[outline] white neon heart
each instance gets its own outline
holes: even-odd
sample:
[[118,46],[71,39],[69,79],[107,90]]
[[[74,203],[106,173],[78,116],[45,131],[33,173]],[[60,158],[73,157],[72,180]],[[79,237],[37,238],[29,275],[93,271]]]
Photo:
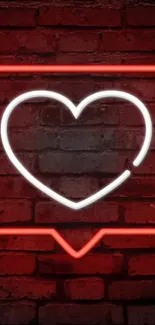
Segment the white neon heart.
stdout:
[[33,91],[27,92],[17,97],[13,100],[10,103],[6,108],[2,117],[1,124],[1,136],[3,145],[7,155],[13,164],[17,169],[30,183],[50,197],[54,199],[60,203],[74,210],[78,210],[91,204],[103,197],[115,189],[125,181],[131,174],[131,170],[126,170],[112,182],[96,193],[85,199],[79,202],[75,202],[65,198],[54,191],[35,178],[22,164],[17,158],[14,154],[10,145],[8,138],[8,121],[11,114],[16,107],[18,105],[26,100],[38,97],[43,97],[57,100],[62,103],[70,110],[76,120],[80,116],[81,112],[85,109],[88,104],[99,99],[113,97],[127,100],[136,106],[140,111],[144,119],[145,125],[145,138],[143,144],[139,153],[133,162],[133,165],[137,167],[142,161],[146,155],[150,145],[152,137],[152,124],[149,112],[143,103],[136,97],[128,93],[122,91],[112,90],[101,91],[93,94],[89,96],[82,100],[78,106],[75,106],[69,99],[62,95],[58,93],[52,91],[40,90]]

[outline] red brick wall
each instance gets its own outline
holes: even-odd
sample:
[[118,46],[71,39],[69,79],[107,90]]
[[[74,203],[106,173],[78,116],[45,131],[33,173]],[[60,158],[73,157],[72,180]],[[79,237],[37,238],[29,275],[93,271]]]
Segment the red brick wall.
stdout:
[[[117,237],[107,236],[101,240],[91,252],[80,260],[75,260],[67,255],[51,237],[0,236],[0,324],[81,325],[111,324],[120,325],[153,325],[155,317],[155,236],[138,237],[134,236]],[[0,1],[0,63],[150,63],[155,63],[155,1],[107,0],[76,0],[45,1]],[[114,100],[92,104],[76,122],[61,105],[55,102],[45,101],[29,103],[20,106],[11,118],[10,137],[17,155],[34,174],[60,193],[75,200],[81,199],[96,191],[126,168],[139,149],[143,139],[143,122],[138,112],[128,103]],[[0,150],[0,226],[32,226],[36,225],[56,227],[74,248],[78,249],[102,226],[155,226],[155,143],[153,139],[150,151],[143,164],[134,171],[134,176],[106,198],[88,208],[75,212],[58,204],[38,191],[19,175],[9,162],[1,145]],[[93,75],[76,75],[26,74],[0,74],[0,110],[2,114],[8,102],[17,95],[28,90],[39,89],[48,89],[59,91],[70,98],[76,103],[94,91],[105,89],[119,89],[128,91],[137,96],[147,104],[155,124],[155,79],[150,75]]]

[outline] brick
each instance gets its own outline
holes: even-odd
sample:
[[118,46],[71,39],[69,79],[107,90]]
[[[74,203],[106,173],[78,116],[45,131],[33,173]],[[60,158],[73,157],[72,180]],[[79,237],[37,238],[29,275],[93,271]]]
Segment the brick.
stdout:
[[[86,0],[85,4],[90,4],[88,5],[92,4],[94,9],[95,7],[99,6],[105,8],[112,8],[117,9],[115,8],[121,9],[123,6],[123,1],[121,0],[105,0],[107,1],[103,3],[102,0],[95,0],[95,2],[92,0],[88,0],[88,1]],[[83,1],[79,0],[77,0],[77,4],[79,1],[79,3],[84,4]]]
[[1,176],[0,179],[0,195],[1,199],[5,198],[9,199],[10,198],[29,198],[36,197],[37,195],[37,190],[24,179],[21,178],[23,177]]
[[[23,54],[17,53],[17,54],[15,57],[13,54],[8,54],[10,53],[6,54],[1,54],[2,64],[10,64],[10,61],[13,65],[14,64],[24,63],[27,57],[27,63],[43,63],[44,61],[49,63],[49,61],[52,62],[52,57],[54,61],[54,56],[51,57],[51,61],[49,58],[48,61],[45,53],[43,56],[43,58],[39,56],[39,52],[38,54]],[[27,76],[31,74],[27,73],[22,72],[24,73],[19,73],[20,76]],[[2,73],[2,76],[6,76],[10,74],[8,73]],[[17,74],[16,73],[12,73],[13,76],[17,76]]]
[[[59,144],[60,149],[68,151],[71,150],[80,151],[84,150],[87,151],[91,150],[98,151],[110,149],[124,149],[129,150],[127,149],[133,150],[138,148],[142,145],[144,137],[144,133],[143,129],[129,129],[123,128],[119,129],[109,128],[105,128],[102,130],[98,127],[97,131],[95,128],[91,129],[74,129],[64,130],[60,133],[60,137]],[[151,149],[154,149],[155,145],[155,141],[152,141]]]
[[[126,104],[122,105],[119,105],[119,112],[120,120],[120,124],[124,126],[144,126],[144,122],[143,118],[140,113],[140,112],[130,105]],[[148,105],[147,103],[147,107],[151,116],[152,123],[155,124],[155,119],[154,104],[149,103]],[[138,61],[137,63],[139,62],[139,58],[137,61]],[[135,61],[134,62],[135,64]]]
[[[155,174],[155,170],[153,162],[155,157],[155,153],[150,151],[147,155],[144,161],[143,161],[139,167],[134,170],[134,175],[138,175],[142,176],[142,175],[146,176],[153,175]],[[152,144],[152,148],[153,146],[155,144]],[[130,155],[129,156],[130,158]]]
[[128,265],[128,271],[129,275],[133,276],[140,275],[154,275],[155,269],[155,255],[153,254],[144,254],[140,255],[132,256],[129,258]]
[[59,182],[59,190],[61,194],[69,197],[76,198],[81,198],[86,197],[99,190],[99,182],[96,178],[80,177],[76,178],[76,177],[69,178],[64,176],[63,178],[62,176]]
[[106,149],[124,149],[129,150],[127,149],[133,150],[139,148],[143,141],[144,134],[143,130],[138,130],[140,129],[135,130],[129,129],[129,130],[125,128],[126,129],[111,129],[107,128],[102,131],[102,138],[103,138],[102,142],[102,146],[103,150]]
[[7,199],[5,200],[0,200],[0,223],[14,223],[16,222],[21,223],[26,223],[32,220],[32,206],[30,201],[26,200],[20,200],[16,201],[12,200],[7,200]]
[[1,235],[0,238],[0,250],[15,251],[34,251],[38,252],[43,251],[41,252],[53,251],[55,248],[55,240],[50,236],[39,236],[33,235],[35,236],[30,235],[26,236],[5,236]]
[[141,30],[141,33],[139,33],[139,30],[129,30],[125,29],[121,31],[103,31],[102,34],[102,39],[101,46],[100,50],[105,51],[151,51],[155,49],[154,32],[154,30],[149,30],[145,29]]
[[102,244],[103,242],[103,251],[105,248],[110,249],[118,249],[118,248],[122,250],[125,249],[130,249],[130,251],[133,249],[139,249],[144,248],[148,250],[148,253],[151,248],[155,249],[155,236],[153,235],[148,235],[144,234],[146,235],[137,235],[139,236],[133,235],[126,235],[114,236],[110,235],[103,237]]
[[127,0],[126,3],[126,4],[131,6],[136,5],[137,6],[138,5],[142,6],[140,5],[145,5],[143,6],[147,5],[148,7],[148,5],[153,6],[154,2],[152,0],[148,0],[145,4],[142,0],[135,0],[137,1],[133,0]]
[[[20,50],[19,53],[17,51],[16,58],[13,54],[13,53],[9,55],[9,53],[1,54],[1,58],[2,58],[1,62],[4,64],[10,64],[10,62],[13,64],[19,64],[23,63],[23,65],[26,59],[27,64],[42,64],[44,63],[51,64],[55,63],[55,54],[48,57],[48,56],[45,51],[41,56],[38,51],[38,53],[20,53]],[[20,76],[32,76],[31,71],[30,73],[26,73],[22,72],[24,73],[19,73]],[[4,73],[1,75],[5,76],[10,74],[9,73]],[[12,73],[13,76],[17,76],[16,73]]]
[[[72,229],[67,228],[59,231],[60,233],[67,242],[75,249],[80,249],[92,238],[95,233],[97,233],[98,229],[83,228],[75,229],[74,228]],[[64,249],[59,246],[57,249],[57,251],[63,250]],[[100,242],[95,245],[95,248],[100,246]]]
[[63,254],[56,254],[54,255],[38,256],[39,270],[39,274],[43,275],[44,274],[119,274],[122,272],[123,262],[123,254],[88,254],[84,257],[78,260],[74,259],[67,255]]
[[82,6],[76,6],[72,7],[74,6],[59,7],[49,6],[51,7],[44,6],[40,8],[40,12],[39,23],[40,25],[51,26],[59,25],[70,26],[91,26],[98,27],[96,26],[116,27],[121,26],[121,18],[120,11],[116,9],[100,8],[87,7],[86,11]]
[[[84,79],[86,78],[80,78],[80,79],[75,75],[72,77],[67,78],[61,74],[61,79],[58,79],[58,82],[54,76],[52,79],[51,74],[49,80],[47,83],[47,86],[49,90],[53,89],[52,90],[60,93],[69,98],[73,102],[78,104],[80,101],[88,95],[94,92],[95,84],[91,77]],[[63,106],[58,101],[58,105],[56,102],[56,104],[58,108],[63,107],[63,111],[65,108],[63,104]],[[44,82],[46,85],[46,78]],[[45,84],[43,87],[45,88]]]
[[11,134],[10,138],[12,146],[15,150],[22,151],[37,150],[50,149],[48,148],[53,149],[57,148],[58,144],[57,141],[57,132],[54,130],[48,130],[46,131],[41,129],[35,130],[31,130],[26,132],[26,130],[19,130]]
[[116,281],[112,282],[109,287],[109,298],[112,300],[137,300],[150,299],[154,299],[155,281],[153,280],[144,280],[138,279],[140,280],[132,281]]
[[[95,89],[96,91],[100,91],[104,89],[113,89],[122,90],[130,93],[135,95],[137,97],[142,101],[145,102],[145,106],[146,104],[149,109],[150,102],[153,102],[155,98],[154,89],[154,83],[153,79],[147,78],[138,78],[126,78],[121,76],[121,82],[118,77],[118,79],[113,78],[113,79],[106,80],[102,80],[96,79],[95,85]],[[135,107],[131,104],[129,105],[134,109],[131,108],[133,112]],[[115,102],[111,100],[110,99],[110,103],[112,104]],[[128,101],[124,101],[125,105],[128,104]],[[119,99],[117,99],[117,105],[119,105]],[[120,102],[122,106],[122,101],[120,101]],[[138,109],[134,110],[137,111],[138,113]]]
[[[37,125],[38,119],[39,119],[38,104],[36,106],[34,103],[28,104],[29,103],[25,104],[18,105],[17,109],[13,112],[10,118],[10,126],[13,127],[20,127],[18,128],[27,127],[31,127],[35,125]],[[3,113],[4,107],[5,106],[2,106],[2,108],[0,109]]]
[[[19,174],[18,170],[14,167],[12,163],[6,155],[7,154],[0,153],[0,167],[1,165],[0,171],[0,175],[14,175]],[[31,153],[32,154],[26,153],[19,153],[21,154],[16,155],[17,157],[28,170],[34,173],[36,172],[36,158],[35,154]],[[24,142],[23,140],[20,142]],[[18,147],[18,144],[17,145]],[[20,147],[20,144],[19,145]],[[21,147],[22,149],[22,146]]]
[[[53,30],[50,34],[47,30],[40,29],[42,30],[36,29],[38,30],[28,30],[25,34],[25,30],[1,30],[0,33],[1,42],[0,47],[0,52],[7,53],[5,52],[13,53],[16,51],[22,51],[22,53],[32,53],[43,52],[43,53],[47,52],[54,53],[55,47],[55,33]],[[10,40],[9,42],[7,41]]]
[[[35,26],[35,18],[36,10],[32,8],[9,7],[5,7],[7,8],[0,8],[0,26],[22,26]],[[26,16],[26,20],[25,18]]]
[[[147,64],[154,64],[154,60],[153,56],[151,52],[146,53],[144,52],[138,52],[140,53],[136,52],[135,53],[133,52],[129,52],[123,53],[122,51],[122,61],[123,63],[132,64],[143,64],[147,59]],[[152,73],[146,73],[145,75],[146,77],[149,76],[151,77]]]
[[89,105],[89,109],[84,110],[80,116],[76,121],[69,112],[65,110],[62,110],[62,124],[67,125],[101,125],[102,129],[104,125],[118,125],[119,121],[119,110],[117,106],[115,105],[111,106],[105,103],[105,104],[100,103],[100,105],[95,104],[95,108],[92,104]]
[[84,128],[86,129],[74,129],[64,130],[60,133],[59,148],[63,150],[87,150],[93,150],[97,151],[101,150],[103,142],[102,139],[102,131],[99,129],[88,129]]
[[155,26],[154,15],[155,17],[155,8],[153,7],[143,7],[137,6],[139,7],[135,7],[127,8],[126,11],[126,20],[128,25],[131,26]]
[[42,108],[40,116],[40,124],[43,125],[49,126],[58,125],[60,124],[60,109],[58,109],[58,105],[54,106],[55,105],[49,105],[47,106],[46,104],[46,107]]
[[[0,83],[0,102],[2,103],[5,101],[9,101],[9,102],[17,96],[25,92],[34,90],[39,89],[43,89],[48,88],[48,84],[47,81],[38,79],[37,77],[34,81],[34,79],[25,79],[17,80],[19,79],[14,79],[11,81],[7,78],[3,80],[1,78]],[[38,98],[29,100],[29,103],[36,102],[40,104],[42,102],[46,100],[42,98],[37,99]],[[13,119],[13,116],[17,116],[19,114],[18,107],[16,107],[16,111],[15,109],[12,115],[12,118],[10,118],[10,123]],[[21,111],[23,111],[25,106],[24,105],[23,103],[19,105],[19,109],[20,108],[22,107]],[[4,111],[4,107],[3,105],[3,109]],[[28,33],[23,32],[26,34]]]
[[[155,189],[154,182],[154,177],[146,176],[148,177],[133,177],[127,180],[128,181],[124,183],[112,193],[110,194],[109,198],[114,197],[134,198],[138,199],[143,198],[152,198],[154,197]],[[102,185],[108,184],[113,180],[109,178],[108,179],[104,178],[102,182]]]
[[[99,39],[99,34],[100,33],[87,31],[87,32],[84,31],[80,32],[82,31],[71,32],[67,31],[67,35],[64,31],[63,33],[59,35],[59,41],[58,46],[59,44],[59,50],[65,52],[93,52],[97,50],[98,49]],[[67,37],[68,34],[68,39]]]
[[72,300],[99,300],[103,298],[104,296],[104,283],[102,279],[101,278],[97,278],[93,277],[95,278],[81,278],[69,280],[66,280],[64,284],[65,292],[67,297]]
[[35,268],[35,255],[31,254],[21,253],[1,253],[0,256],[0,275],[17,275],[15,274],[21,275],[31,274],[34,272]]
[[[42,198],[47,199],[47,195],[38,190],[33,186],[22,176],[14,176],[16,177],[10,176],[1,176],[0,179],[0,195],[1,199],[5,199],[7,196],[7,199],[12,198],[10,199],[17,198],[15,199],[25,198],[23,199],[30,198]],[[46,177],[41,175],[35,177],[38,177],[40,181],[47,185],[48,186],[55,189],[57,192],[58,190],[58,186],[57,179],[51,176],[49,180],[49,176]]]
[[[154,175],[155,173],[155,171],[153,163],[152,163],[154,159],[155,155],[154,151],[150,151],[145,158],[145,160],[138,166],[139,167],[134,169],[133,174],[138,176],[138,175],[142,177]],[[130,158],[130,155],[129,156]]]
[[[144,132],[140,131],[138,133],[137,131],[137,136],[135,138],[135,147],[138,146],[136,147],[141,147],[142,144],[144,139]],[[155,145],[154,134],[153,132],[153,135],[151,143],[150,149],[155,149]]]
[[36,306],[34,303],[26,301],[20,301],[16,302],[6,302],[0,303],[0,313],[1,317],[0,322],[1,325],[26,325],[31,323],[35,321],[36,317]]
[[60,174],[70,173],[74,174],[74,173],[78,174],[85,173],[95,173],[99,172],[106,173],[116,173],[121,172],[124,168],[126,158],[121,152],[120,154],[111,152],[109,153],[85,153],[79,152],[80,153],[73,152],[75,153],[62,152],[64,153],[58,152],[50,152],[39,155],[39,169],[42,174],[46,172]]
[[147,325],[152,325],[154,324],[155,310],[155,306],[153,305],[142,305],[140,306],[128,306],[127,309],[128,324],[131,325],[143,325],[144,323]]
[[[37,125],[36,124],[38,120],[38,106],[35,106],[35,104],[20,104],[22,105],[18,105],[18,107],[12,114],[10,118],[10,123],[9,121],[11,127],[29,127],[35,125]],[[0,115],[1,117],[4,111],[4,105],[3,105],[1,106],[0,107]]]
[[[24,197],[27,196],[32,198],[34,197],[39,198],[39,197],[43,199],[49,199],[49,197],[41,191],[36,189],[33,189],[33,186],[27,182],[26,181],[23,185],[22,183],[22,188],[21,192]],[[37,178],[44,184],[51,188],[52,188],[58,192],[58,182],[57,178],[51,175],[50,176],[48,175],[45,176],[41,175],[37,175]]]
[[39,321],[40,325],[52,323],[53,325],[60,324],[71,324],[88,325],[107,323],[115,324],[120,325],[118,324],[123,324],[124,320],[123,319],[123,314],[122,307],[119,305],[109,304],[105,303],[93,305],[94,304],[84,304],[86,305],[78,304],[53,304],[49,303],[39,308]]
[[125,202],[121,204],[122,206],[125,210],[125,221],[126,223],[141,224],[154,224],[155,222],[155,208],[154,201],[148,201],[150,202],[144,201],[142,205],[141,201],[137,201],[135,202]]
[[[70,223],[74,224],[78,223],[78,222],[86,224],[94,222],[101,223],[108,223],[108,222],[112,223],[117,221],[118,219],[117,203],[113,202],[107,202],[99,201],[90,206],[87,207],[78,211],[73,211],[53,202],[42,201],[38,201],[36,204],[35,213],[35,221],[38,223],[52,223],[56,224],[63,223]],[[65,215],[65,219],[64,216],[65,209],[67,209]]]
[[52,280],[35,278],[31,277],[5,277],[1,278],[0,279],[0,284],[1,288],[0,293],[0,299],[9,299],[7,300],[14,299],[21,299],[25,298],[32,299],[53,299],[56,293],[56,282]]
[[[122,54],[113,52],[112,55],[108,52],[105,52],[103,57],[103,54],[97,51],[98,52],[90,52],[92,53],[85,52],[84,54],[81,52],[76,53],[72,52],[73,53],[67,52],[63,52],[65,53],[60,52],[56,53],[55,62],[58,64],[85,64],[92,63],[113,64],[120,64],[122,61]],[[46,57],[43,59],[46,60]],[[154,62],[153,60],[152,64]]]
[[[50,175],[50,179],[48,175],[48,173],[45,178],[39,178],[43,175],[38,175],[38,178],[42,180],[43,183],[48,185],[49,187],[54,189],[57,192],[68,197],[79,198],[84,198],[90,195],[98,190],[98,188],[99,184],[98,179],[91,177],[74,177],[68,177],[57,175],[57,177]],[[47,199],[47,195],[43,194],[45,193],[40,192],[40,196]],[[72,191],[71,189],[72,186]]]

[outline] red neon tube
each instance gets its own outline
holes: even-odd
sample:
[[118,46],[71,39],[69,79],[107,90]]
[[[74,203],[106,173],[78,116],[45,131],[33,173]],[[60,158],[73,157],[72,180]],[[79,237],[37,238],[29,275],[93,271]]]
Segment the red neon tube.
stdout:
[[44,73],[48,72],[55,73],[93,73],[97,72],[102,73],[134,73],[132,72],[139,73],[144,73],[151,72],[151,73],[155,72],[155,65],[113,65],[95,64],[83,65],[79,64],[67,65],[47,65],[41,64],[43,65],[33,64],[27,64],[23,65],[0,65],[0,73],[9,72],[14,72],[18,73],[22,72],[27,73],[33,72]]

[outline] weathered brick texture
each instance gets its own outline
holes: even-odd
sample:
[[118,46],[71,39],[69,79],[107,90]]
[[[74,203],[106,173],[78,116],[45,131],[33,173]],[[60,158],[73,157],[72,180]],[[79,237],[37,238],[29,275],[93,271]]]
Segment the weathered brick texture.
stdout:
[[[0,239],[0,325],[155,325],[155,236],[104,236],[83,259],[76,260],[67,255],[54,239],[49,236],[2,235]],[[40,98],[20,104],[10,117],[9,138],[17,156],[33,175],[59,193],[74,200],[83,199],[110,183],[115,177],[129,166],[139,150],[144,138],[144,122],[138,110],[128,102],[120,100],[106,99],[91,103],[81,114],[77,121],[61,103],[44,98]],[[0,4],[0,64],[82,64],[87,63],[120,64],[155,64],[155,2],[151,0],[77,0],[15,1],[2,0]],[[105,198],[80,211],[73,211],[48,198],[28,183],[10,163],[0,142],[0,226],[55,227],[60,233],[77,251],[102,227],[155,227],[155,136],[153,135],[150,151],[141,166],[133,170],[133,176],[119,188]],[[51,90],[62,93],[77,104],[88,95],[104,89],[116,89],[130,92],[146,103],[151,115],[153,124],[155,126],[155,75],[149,74],[93,74],[62,74],[1,73],[0,78],[0,119],[6,106],[15,96],[27,91],[39,89]]]

